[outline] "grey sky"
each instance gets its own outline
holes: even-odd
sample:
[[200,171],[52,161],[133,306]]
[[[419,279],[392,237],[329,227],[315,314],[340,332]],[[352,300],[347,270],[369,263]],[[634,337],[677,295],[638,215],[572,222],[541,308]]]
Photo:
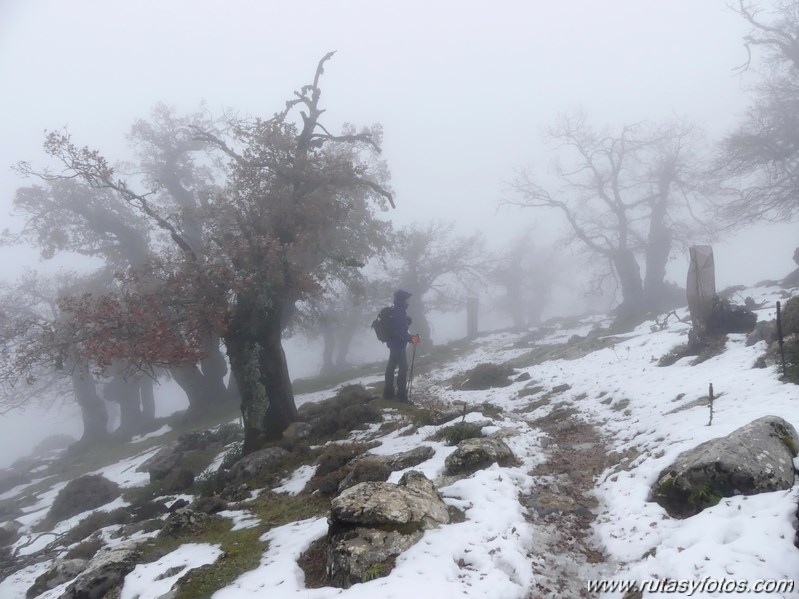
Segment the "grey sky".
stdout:
[[[515,170],[531,163],[545,168],[549,159],[540,142],[540,131],[562,111],[583,107],[597,126],[684,116],[704,126],[710,140],[729,128],[749,102],[743,88],[753,78],[732,73],[746,58],[741,39],[747,27],[721,0],[518,0],[494,2],[463,0],[284,1],[266,0],[0,0],[0,229],[16,224],[8,217],[14,190],[24,183],[7,167],[19,160],[43,161],[43,130],[68,126],[77,142],[101,149],[111,161],[127,156],[123,138],[135,118],[145,117],[159,100],[183,110],[194,110],[202,100],[218,115],[224,106],[252,115],[272,115],[297,88],[309,81],[321,56],[336,49],[322,83],[328,125],[382,123],[385,134],[384,145],[398,208],[389,215],[398,225],[431,218],[454,218],[463,234],[481,229],[495,246],[507,240],[513,231],[538,219],[539,234],[555,236],[559,225],[529,211],[496,210],[505,182],[513,178]],[[783,276],[793,267],[790,257],[799,240],[795,224],[746,231],[732,243],[716,244],[717,281],[722,285]],[[0,278],[11,277],[35,263],[33,251],[0,248]],[[29,427],[45,428],[44,421],[16,420],[19,442],[30,438]],[[7,432],[1,452],[8,457],[18,438]],[[683,283],[686,266],[677,259],[670,274]]]
[[[323,100],[330,125],[383,123],[386,153],[399,208],[390,215],[399,224],[435,217],[456,218],[463,233],[479,228],[496,241],[507,239],[508,231],[537,218],[532,212],[496,211],[497,201],[517,168],[533,163],[545,167],[548,159],[540,144],[540,131],[560,112],[582,106],[597,126],[684,115],[705,127],[711,139],[726,130],[749,102],[741,87],[750,79],[734,75],[732,69],[746,59],[741,39],[747,27],[723,0],[611,1],[590,0],[477,2],[473,1],[281,1],[139,0],[135,2],[72,0],[1,0],[0,5],[0,80],[5,91],[0,99],[0,218],[5,219],[14,189],[22,183],[5,167],[21,159],[42,160],[42,131],[67,125],[77,142],[99,148],[112,160],[125,156],[124,135],[135,118],[145,117],[158,100],[191,111],[202,99],[215,114],[225,106],[250,114],[268,115],[280,108],[292,91],[309,80],[320,57],[330,50],[338,50],[323,79]],[[772,229],[764,244],[785,257],[761,276],[779,276],[791,269],[790,251],[798,236],[786,225]],[[720,281],[729,282],[724,257],[717,255]]]

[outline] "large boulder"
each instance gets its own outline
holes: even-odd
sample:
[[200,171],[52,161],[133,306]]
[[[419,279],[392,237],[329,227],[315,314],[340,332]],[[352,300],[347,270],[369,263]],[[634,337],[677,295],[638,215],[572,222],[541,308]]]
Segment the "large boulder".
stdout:
[[383,576],[390,567],[389,562],[419,541],[423,535],[423,531],[415,531],[404,533],[367,528],[356,528],[331,537],[326,568],[328,575],[327,584],[341,588],[348,588],[354,584],[369,581],[372,573]]
[[420,540],[423,535],[423,531],[449,522],[449,511],[431,482],[420,472],[410,471],[404,475],[397,485],[384,482],[364,482],[347,489],[332,501],[329,522],[329,541],[327,565],[328,583],[338,587],[346,588],[358,582],[363,582],[376,575],[385,574],[394,558]]
[[799,436],[793,426],[780,417],[768,416],[756,420],[724,437],[705,442],[681,454],[673,464],[661,472],[653,489],[651,498],[664,507],[669,514],[675,517],[689,517],[716,503],[722,498],[741,494],[746,495],[789,489],[794,485],[794,471],[793,460],[799,448]]
[[398,484],[383,482],[364,482],[345,490],[337,497],[333,499],[331,504],[330,525],[334,530],[337,526],[352,527],[356,526],[394,528],[405,531],[410,530],[424,530],[449,522],[449,515],[446,504],[442,500],[431,481],[416,470],[405,473]]
[[514,462],[515,458],[509,447],[501,439],[479,437],[467,439],[460,442],[455,451],[445,459],[445,475],[467,475],[496,463],[502,466],[509,465]]
[[85,570],[66,590],[58,599],[102,599],[113,596],[123,584],[125,576],[133,570],[140,555],[137,541],[126,541],[113,547],[105,547],[99,550],[95,556],[89,563]]
[[273,447],[260,450],[247,455],[235,463],[230,469],[228,477],[231,484],[236,485],[254,478],[262,473],[271,471],[274,466],[290,454],[285,449],[277,447]]
[[112,501],[121,495],[121,490],[117,484],[99,475],[85,475],[69,482],[57,495],[47,516],[48,520],[56,522],[99,507]]

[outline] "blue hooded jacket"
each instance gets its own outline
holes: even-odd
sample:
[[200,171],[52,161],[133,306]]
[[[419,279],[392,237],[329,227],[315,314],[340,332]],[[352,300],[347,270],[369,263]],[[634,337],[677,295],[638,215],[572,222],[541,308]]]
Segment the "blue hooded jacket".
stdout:
[[392,322],[390,339],[387,343],[388,347],[392,349],[403,348],[413,339],[408,330],[412,320],[407,315],[406,299],[412,296],[412,293],[399,289],[394,292],[394,304],[392,312]]

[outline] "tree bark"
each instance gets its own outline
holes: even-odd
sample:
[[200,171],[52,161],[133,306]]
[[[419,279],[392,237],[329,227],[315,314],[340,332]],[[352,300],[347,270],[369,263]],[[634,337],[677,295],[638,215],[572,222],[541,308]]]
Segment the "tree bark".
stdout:
[[118,403],[120,407],[120,425],[117,431],[124,436],[133,435],[142,431],[143,417],[141,406],[140,389],[139,383],[126,380],[120,375],[115,375],[111,382],[106,388],[106,394],[109,399]]
[[352,319],[347,321],[344,325],[338,332],[337,339],[337,345],[335,353],[334,363],[336,367],[343,367],[347,365],[347,357],[354,337],[359,327],[360,321]]
[[146,423],[152,423],[155,419],[155,413],[156,409],[155,405],[153,381],[149,377],[145,376],[140,379],[139,388],[139,393],[140,397],[143,421]]
[[617,310],[620,318],[624,320],[640,318],[644,312],[644,296],[640,268],[633,252],[628,249],[619,249],[612,253],[611,260],[621,286],[623,301]]
[[282,306],[274,306],[267,308],[260,307],[255,295],[237,298],[236,310],[224,338],[232,371],[236,378],[239,388],[245,435],[243,450],[245,454],[259,449],[264,443],[281,439],[285,428],[298,418],[285,355],[282,346]]
[[664,226],[655,227],[654,223],[650,233],[646,253],[646,271],[644,285],[645,302],[647,307],[656,310],[661,310],[664,293],[666,268],[669,256],[671,252],[672,239],[670,231]]
[[173,366],[170,370],[171,375],[187,396],[189,403],[189,417],[194,418],[201,417],[209,412],[214,404],[222,401],[227,394],[227,390],[220,379],[209,379],[205,377],[199,367],[195,365],[189,366]]
[[666,267],[671,250],[672,242],[672,234],[665,222],[669,202],[671,182],[674,176],[674,164],[672,160],[665,164],[659,179],[659,193],[652,207],[650,218],[650,228],[647,241],[645,261],[644,299],[647,307],[654,310],[659,310],[662,305]]
[[74,396],[81,410],[81,415],[83,423],[83,432],[80,442],[85,445],[108,438],[107,424],[108,416],[106,406],[97,392],[94,379],[86,367],[76,368],[71,377]]
[[334,367],[333,359],[336,339],[334,327],[330,324],[326,323],[322,323],[321,326],[323,341],[323,347],[322,364],[320,372],[323,375],[332,371]]

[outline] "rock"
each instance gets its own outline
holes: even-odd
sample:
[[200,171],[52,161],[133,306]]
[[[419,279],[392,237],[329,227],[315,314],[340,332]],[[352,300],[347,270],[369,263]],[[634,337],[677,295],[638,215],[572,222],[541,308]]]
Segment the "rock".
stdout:
[[761,341],[766,341],[767,345],[770,345],[776,338],[776,322],[772,321],[768,322],[764,321],[760,321],[756,323],[755,327],[747,337],[745,344],[747,347],[755,344]]
[[339,484],[338,489],[338,493],[357,484],[362,482],[379,481],[386,481],[390,475],[392,471],[383,457],[367,455],[350,463],[350,471]]
[[509,378],[513,373],[513,367],[506,365],[502,365],[490,363],[479,364],[466,373],[463,381],[457,388],[463,390],[484,390],[495,387],[504,387],[509,386],[512,382]]
[[183,498],[179,498],[181,499],[176,500],[173,504],[168,507],[168,512],[173,513],[178,510],[188,506],[189,502]]
[[57,560],[54,564],[48,571],[36,578],[33,584],[26,592],[26,598],[31,599],[66,582],[75,578],[85,570],[89,561],[82,559],[69,559],[65,560]]
[[69,482],[57,495],[47,516],[49,520],[56,522],[109,503],[121,495],[121,490],[117,484],[99,475],[85,475]]
[[251,453],[235,463],[230,469],[228,476],[231,484],[235,485],[254,478],[260,473],[264,471],[269,471],[272,466],[290,454],[285,449],[274,447],[267,448]]
[[66,590],[59,599],[102,599],[113,596],[113,592],[123,585],[125,576],[133,570],[140,554],[137,543],[133,541],[126,541],[115,546],[101,548],[89,563],[84,571]]
[[192,510],[209,514],[213,514],[222,511],[227,510],[229,507],[228,503],[219,496],[214,495],[209,497],[200,497],[194,501],[191,505]]
[[528,372],[524,372],[514,379],[514,382],[522,382],[526,381],[531,380],[531,376]]
[[203,526],[208,521],[212,518],[209,514],[192,510],[187,508],[180,508],[169,515],[164,523],[163,527],[159,533],[158,537],[171,536],[175,537],[187,533],[198,532]]
[[201,431],[192,431],[181,436],[178,440],[176,447],[179,452],[202,451],[216,447],[220,448],[231,443],[243,440],[243,429],[237,424],[225,424],[214,429]]
[[466,439],[460,442],[455,451],[445,459],[445,475],[470,474],[480,469],[486,468],[494,463],[502,465],[507,465],[513,462],[515,458],[510,449],[502,440],[488,437]]
[[739,494],[750,495],[765,492],[790,489],[794,483],[793,458],[799,448],[799,436],[793,426],[780,417],[768,416],[756,420],[724,437],[706,442],[681,454],[673,465],[661,472],[653,489],[651,498],[665,508],[668,513],[675,517],[689,517],[716,503],[722,498]]
[[367,576],[384,575],[391,569],[394,558],[420,540],[424,530],[449,522],[449,511],[437,492],[432,482],[418,472],[412,471],[405,474],[397,485],[383,482],[364,482],[346,490],[333,500],[329,523],[329,534],[330,540],[327,564],[328,582],[338,587],[347,588],[353,584],[367,580]]
[[330,524],[334,530],[339,524],[348,527],[395,527],[404,531],[429,529],[449,522],[447,507],[441,499],[432,482],[419,472],[411,471],[403,476],[398,484],[383,482],[368,482],[360,483],[344,491],[331,502]]
[[151,482],[164,479],[170,471],[174,469],[178,464],[182,456],[182,452],[178,448],[177,442],[173,442],[165,445],[152,457],[136,469],[140,472],[149,472]]
[[163,480],[161,488],[163,493],[174,493],[184,491],[190,489],[194,482],[194,475],[191,470],[179,467],[171,470]]
[[387,531],[365,528],[356,528],[331,537],[327,563],[328,578],[327,583],[333,586],[346,589],[354,584],[368,580],[367,571],[372,570],[379,564],[383,564],[410,548],[422,538],[423,532],[418,530],[405,535],[395,531]]
[[554,394],[555,393],[561,393],[571,389],[572,387],[568,384],[564,383],[556,386],[552,388],[551,392]]
[[406,452],[386,456],[385,459],[391,471],[402,470],[415,466],[431,458],[435,455],[435,451],[431,446],[425,445],[421,445]]

